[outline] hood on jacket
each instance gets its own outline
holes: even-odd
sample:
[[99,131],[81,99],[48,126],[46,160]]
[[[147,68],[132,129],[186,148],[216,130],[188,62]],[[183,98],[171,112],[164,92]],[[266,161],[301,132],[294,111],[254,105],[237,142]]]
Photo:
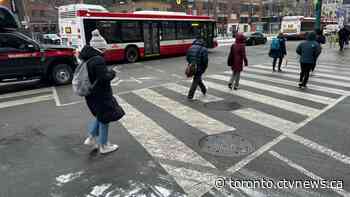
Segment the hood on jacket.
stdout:
[[245,43],[246,38],[245,37],[242,33],[237,33],[236,36],[236,42],[237,44],[244,43]]
[[95,56],[103,56],[101,55],[103,54],[94,48],[88,45],[85,45],[81,51],[79,55],[79,57],[81,60],[86,61],[91,58]]
[[310,41],[315,41],[316,39],[316,33],[314,32],[312,32],[307,35],[307,40]]
[[191,44],[194,45],[204,46],[204,40],[200,38],[198,39],[197,39]]

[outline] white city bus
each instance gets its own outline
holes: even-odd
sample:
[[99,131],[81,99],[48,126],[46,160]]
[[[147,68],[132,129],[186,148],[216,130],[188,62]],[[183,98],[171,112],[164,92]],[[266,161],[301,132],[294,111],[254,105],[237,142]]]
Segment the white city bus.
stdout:
[[91,31],[98,29],[102,35],[107,41],[109,48],[104,54],[106,61],[113,61],[126,60],[129,62],[134,62],[141,58],[151,56],[160,56],[182,54],[186,53],[189,48],[196,37],[203,37],[208,48],[213,48],[217,46],[215,20],[207,16],[200,16],[186,15],[185,13],[150,11],[145,11],[129,13],[119,13],[109,12],[101,7],[97,6],[84,7],[84,5],[79,4],[79,6],[74,5],[64,6],[59,8],[59,23],[61,35],[64,39],[64,43],[75,48],[81,48],[91,40]]
[[283,33],[285,38],[290,39],[305,39],[306,34],[308,33],[314,31],[315,23],[315,18],[310,17],[298,16],[286,16],[282,18],[281,31]]

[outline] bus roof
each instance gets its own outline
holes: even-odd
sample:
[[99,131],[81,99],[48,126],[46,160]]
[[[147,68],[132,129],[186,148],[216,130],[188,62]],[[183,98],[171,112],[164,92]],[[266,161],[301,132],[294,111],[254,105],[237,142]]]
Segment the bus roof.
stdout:
[[148,20],[189,20],[208,21],[215,21],[212,17],[206,16],[199,16],[189,15],[181,13],[171,12],[156,12],[158,13],[152,12],[139,12],[129,13],[107,12],[97,12],[84,10],[80,10],[77,12],[77,16],[83,17],[94,18],[98,17],[105,18],[103,17],[109,18],[124,19],[137,20],[135,19],[143,20],[141,19]]
[[59,9],[61,11],[74,11],[81,10],[98,11],[104,11],[104,12],[108,11],[107,9],[100,5],[86,4],[70,4],[68,5],[60,6]]

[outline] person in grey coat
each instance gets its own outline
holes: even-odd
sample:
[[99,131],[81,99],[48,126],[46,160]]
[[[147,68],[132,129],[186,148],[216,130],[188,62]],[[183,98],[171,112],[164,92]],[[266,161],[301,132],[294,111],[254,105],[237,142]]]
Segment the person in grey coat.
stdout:
[[314,66],[316,63],[317,59],[321,52],[321,48],[319,43],[316,40],[316,34],[313,32],[308,34],[307,40],[298,45],[296,52],[300,57],[300,64],[301,68],[299,86],[301,88],[306,88],[307,83],[309,78],[310,71]]

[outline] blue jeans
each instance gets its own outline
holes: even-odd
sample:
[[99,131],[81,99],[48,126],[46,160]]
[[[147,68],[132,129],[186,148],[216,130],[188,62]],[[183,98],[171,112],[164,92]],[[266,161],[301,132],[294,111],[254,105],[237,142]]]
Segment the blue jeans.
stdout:
[[100,122],[96,119],[97,120],[92,121],[89,130],[89,134],[93,137],[97,137],[98,135],[98,143],[102,145],[106,145],[108,140],[108,132],[109,124],[104,124]]

